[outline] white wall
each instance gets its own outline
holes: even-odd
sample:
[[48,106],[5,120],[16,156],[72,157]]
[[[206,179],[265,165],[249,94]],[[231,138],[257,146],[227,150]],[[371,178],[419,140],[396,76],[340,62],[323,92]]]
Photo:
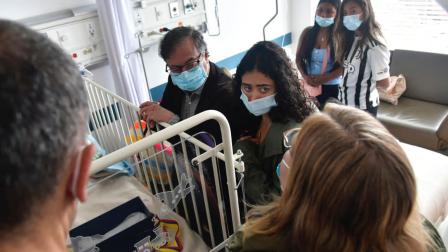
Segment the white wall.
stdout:
[[[263,39],[263,26],[275,13],[275,0],[222,0],[220,4],[221,36],[217,37],[208,37],[207,41],[215,61],[221,60],[231,55],[244,51],[251,47],[254,43]],[[290,18],[290,14],[289,10],[291,4],[289,0],[279,0],[279,13],[277,17],[266,29],[266,39],[271,40],[291,31]]]
[[[263,39],[262,26],[275,14],[275,0],[219,0],[219,9],[221,28],[221,35],[217,37],[212,37],[206,36],[212,61],[217,62],[219,61],[246,50],[256,42]],[[305,27],[311,24],[314,14],[310,15],[310,9],[314,13],[315,4],[310,3],[318,0],[279,0],[279,13],[277,17],[267,28],[266,32],[267,40],[271,40],[287,33],[292,32],[292,36],[293,43],[292,50],[295,51],[296,43],[300,31]],[[16,20],[61,10],[78,7],[83,5],[95,3],[95,0],[42,0],[38,1],[24,0],[16,0],[12,1],[4,0],[0,0],[0,18],[6,18]],[[144,56],[149,76],[150,87],[154,87],[166,82],[167,78],[165,71],[165,64],[158,55],[158,46],[154,45]],[[106,62],[92,70],[95,75],[95,79],[107,88],[114,90],[112,77],[110,68]]]
[[0,18],[16,20],[44,14],[68,9],[90,4],[94,4],[96,0],[0,0]]
[[[31,17],[59,11],[71,9],[91,4],[95,4],[95,0],[20,0],[15,0],[11,1],[7,0],[0,0],[0,18],[15,20],[25,19]],[[94,80],[110,90],[115,91],[114,82],[112,76],[111,69],[106,61],[105,63],[95,67],[95,69],[91,69],[94,74]]]
[[[211,61],[217,62],[244,51],[248,49],[255,43],[263,39],[263,26],[275,13],[275,0],[223,0],[219,2],[219,9],[221,29],[221,35],[216,37],[206,36],[205,37],[209,49]],[[277,17],[266,29],[266,39],[271,40],[287,33],[291,32],[290,13],[291,4],[289,0],[279,0],[279,13]],[[166,82],[167,78],[165,71],[165,63],[159,58],[157,53],[158,49],[155,45],[149,52],[145,54],[145,62],[149,62],[147,69],[149,73],[151,87],[161,84]]]
[[291,11],[292,37],[292,46],[291,44],[293,55],[295,55],[299,38],[302,31],[307,27],[313,25],[314,21],[316,7],[319,0],[291,0],[291,6],[290,13]]

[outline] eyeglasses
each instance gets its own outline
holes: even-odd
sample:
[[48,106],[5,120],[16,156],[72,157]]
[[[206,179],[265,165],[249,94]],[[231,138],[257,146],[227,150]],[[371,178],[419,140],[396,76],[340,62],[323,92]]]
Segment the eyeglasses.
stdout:
[[187,71],[195,67],[200,63],[200,59],[202,55],[202,53],[200,53],[199,56],[193,59],[192,59],[183,65],[172,65],[166,64],[166,72],[179,73],[184,72],[182,71]]
[[283,144],[286,149],[290,149],[292,147],[294,139],[295,139],[296,135],[300,132],[301,128],[294,128],[289,130],[285,132],[284,131],[283,138]]

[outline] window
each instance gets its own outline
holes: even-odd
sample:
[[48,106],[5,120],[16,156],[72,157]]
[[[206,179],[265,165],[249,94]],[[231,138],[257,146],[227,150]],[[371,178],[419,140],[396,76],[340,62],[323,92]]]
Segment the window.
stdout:
[[434,0],[373,0],[372,3],[375,13],[377,21],[381,24],[382,30],[390,49],[401,49],[448,54],[448,13]]

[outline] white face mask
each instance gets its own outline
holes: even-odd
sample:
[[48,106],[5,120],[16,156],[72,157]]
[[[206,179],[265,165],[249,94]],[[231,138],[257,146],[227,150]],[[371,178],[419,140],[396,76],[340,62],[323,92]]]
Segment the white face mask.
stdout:
[[360,27],[363,22],[360,18],[361,15],[359,14],[355,14],[357,15],[348,15],[343,17],[343,23],[346,28],[351,31],[355,31]]
[[202,61],[201,63],[195,67],[189,70],[179,73],[171,73],[170,75],[174,85],[185,91],[194,91],[200,88],[206,81],[208,76],[206,72],[202,63]]
[[333,16],[332,18],[324,18],[320,16],[316,15],[315,20],[317,24],[321,27],[328,27],[334,24],[334,20]]
[[276,107],[277,106],[277,102],[275,100],[275,94],[258,99],[251,101],[249,101],[247,96],[246,96],[243,91],[240,97],[249,112],[256,116],[259,116],[269,112],[270,111],[272,107]]

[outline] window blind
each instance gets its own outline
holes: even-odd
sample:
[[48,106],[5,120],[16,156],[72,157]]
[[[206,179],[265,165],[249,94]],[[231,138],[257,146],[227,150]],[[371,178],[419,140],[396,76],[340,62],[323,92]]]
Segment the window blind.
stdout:
[[448,13],[434,0],[373,0],[372,3],[377,20],[380,24],[387,43],[390,49],[402,49],[418,51],[422,51],[448,54]]

